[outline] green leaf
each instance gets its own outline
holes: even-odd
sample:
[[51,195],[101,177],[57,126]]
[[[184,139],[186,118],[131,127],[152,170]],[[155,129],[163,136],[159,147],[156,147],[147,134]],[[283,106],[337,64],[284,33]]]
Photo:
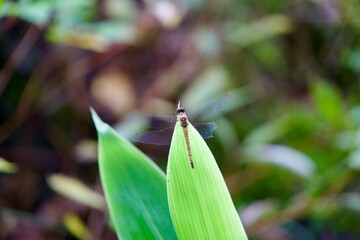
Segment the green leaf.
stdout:
[[72,235],[76,236],[77,239],[94,239],[90,232],[87,228],[85,224],[80,217],[74,214],[69,213],[65,213],[65,214],[62,221],[65,227]]
[[316,80],[312,86],[312,95],[315,106],[319,114],[323,117],[330,122],[334,123],[341,119],[343,115],[343,111],[342,106],[340,94],[337,88],[329,83],[325,81],[320,79],[321,80]]
[[131,22],[117,21],[104,21],[102,22],[93,23],[87,24],[81,24],[76,26],[66,27],[62,27],[56,26],[51,28],[48,33],[47,38],[49,41],[56,42],[60,42],[67,45],[79,47],[85,49],[102,52],[107,50],[113,43],[119,43],[130,44],[135,43],[138,33],[135,26]]
[[238,47],[243,48],[269,39],[280,35],[284,35],[290,33],[293,27],[291,21],[287,16],[279,14],[275,14],[273,15],[267,16],[261,19],[251,23],[241,25],[237,22],[230,24],[227,32],[226,40],[231,44]]
[[102,121],[92,109],[92,116],[98,132],[99,146],[99,164],[101,180],[113,224],[115,227],[118,237],[123,240],[132,239],[176,239],[176,234],[172,224],[167,203],[165,175],[152,161],[129,142],[121,136],[116,133],[109,125]]
[[13,173],[17,171],[17,165],[9,162],[4,159],[0,157],[0,173]]
[[347,158],[347,162],[350,167],[357,170],[360,170],[360,149],[359,149],[357,150],[356,150],[350,154]]
[[275,140],[287,133],[286,124],[288,122],[288,118],[285,114],[285,116],[281,116],[276,119],[267,122],[256,127],[249,132],[244,141],[245,143],[250,145],[254,144],[258,144],[267,143]]
[[259,144],[255,145],[251,145],[245,148],[245,152],[247,156],[250,160],[249,162],[258,163],[273,164],[285,169],[289,170],[298,175],[304,178],[310,179],[314,175],[316,166],[311,159],[301,152],[287,146],[271,144]]
[[104,210],[104,200],[103,196],[96,192],[91,189],[77,179],[60,174],[53,174],[47,178],[48,183],[51,188],[58,193],[68,198],[85,205],[95,208],[99,210]]
[[22,2],[17,8],[17,15],[21,18],[34,24],[40,27],[44,26],[50,21],[52,8],[50,2]]
[[247,239],[246,235],[239,217],[220,171],[210,150],[200,135],[190,123],[188,129],[189,139],[195,168],[191,168],[184,135],[182,127],[177,122],[174,132],[170,149],[168,167],[167,185],[170,211],[173,222],[179,239],[228,239]]

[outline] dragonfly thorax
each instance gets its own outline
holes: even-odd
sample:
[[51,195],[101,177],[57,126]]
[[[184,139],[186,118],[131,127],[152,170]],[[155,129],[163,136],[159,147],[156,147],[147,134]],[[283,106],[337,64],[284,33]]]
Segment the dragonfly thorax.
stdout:
[[188,119],[184,108],[178,108],[176,111],[177,116],[177,120],[180,121],[182,127],[185,128],[188,126]]
[[144,117],[149,121],[149,127],[153,129],[153,130],[146,132],[140,133],[134,136],[131,140],[135,142],[139,142],[148,144],[165,145],[170,145],[172,139],[174,128],[178,122],[184,130],[184,134],[188,132],[188,128],[191,121],[193,126],[205,140],[214,136],[212,134],[216,127],[216,124],[212,122],[208,123],[204,123],[198,122],[212,117],[222,110],[224,105],[234,98],[227,95],[220,98],[214,102],[199,110],[188,115],[186,114],[185,109],[180,106],[180,102],[178,103],[178,107],[176,111],[176,116],[156,116],[140,114],[133,114],[129,117],[134,117],[139,116],[143,121]]
[[176,115],[179,115],[181,113],[185,113],[185,108],[179,107],[176,111]]

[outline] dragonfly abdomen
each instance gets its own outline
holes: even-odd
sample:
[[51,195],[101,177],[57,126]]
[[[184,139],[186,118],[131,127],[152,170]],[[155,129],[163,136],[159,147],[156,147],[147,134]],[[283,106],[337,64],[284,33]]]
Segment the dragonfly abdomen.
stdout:
[[189,137],[188,134],[188,120],[185,114],[185,112],[181,112],[182,116],[179,117],[180,122],[183,129],[185,140],[187,148],[189,158],[190,162],[191,168],[194,168],[194,162],[193,164],[192,154],[191,150]]
[[188,134],[188,129],[187,127],[183,127],[184,137],[185,135],[185,140],[187,148],[189,158],[190,162],[191,168],[194,168],[194,162],[193,164],[192,154],[190,146],[190,142]]

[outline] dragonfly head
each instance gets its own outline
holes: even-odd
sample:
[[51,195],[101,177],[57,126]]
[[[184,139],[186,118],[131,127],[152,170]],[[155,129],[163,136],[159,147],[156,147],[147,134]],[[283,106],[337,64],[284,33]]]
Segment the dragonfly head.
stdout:
[[185,113],[185,108],[180,107],[180,109],[179,107],[176,111],[176,114],[179,115],[181,113]]
[[180,107],[180,102],[179,100],[178,105],[176,112],[176,115],[179,115],[181,113],[185,113],[185,109],[182,107]]

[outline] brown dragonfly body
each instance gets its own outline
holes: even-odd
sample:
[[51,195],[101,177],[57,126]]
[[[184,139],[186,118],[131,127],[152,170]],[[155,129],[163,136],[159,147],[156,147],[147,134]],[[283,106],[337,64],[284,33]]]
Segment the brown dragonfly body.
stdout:
[[188,115],[186,113],[184,108],[180,107],[180,101],[176,112],[176,116],[147,115],[146,114],[134,113],[129,116],[129,118],[134,120],[138,118],[147,120],[149,127],[153,130],[137,134],[130,139],[133,141],[147,144],[166,145],[170,145],[175,124],[179,120],[183,131],[184,135],[191,168],[194,168],[193,156],[192,155],[188,131],[189,121],[191,121],[192,125],[200,134],[205,140],[214,136],[212,134],[216,127],[215,122],[203,123],[200,122],[216,115],[223,110],[223,107],[229,103],[234,98],[230,95],[225,95],[201,109]]
[[180,121],[181,126],[183,129],[188,154],[190,162],[191,168],[194,168],[194,164],[193,160],[192,155],[188,133],[188,124],[189,126],[188,118],[186,114],[185,109],[180,107],[180,101],[178,107],[178,108],[176,111],[178,121]]

